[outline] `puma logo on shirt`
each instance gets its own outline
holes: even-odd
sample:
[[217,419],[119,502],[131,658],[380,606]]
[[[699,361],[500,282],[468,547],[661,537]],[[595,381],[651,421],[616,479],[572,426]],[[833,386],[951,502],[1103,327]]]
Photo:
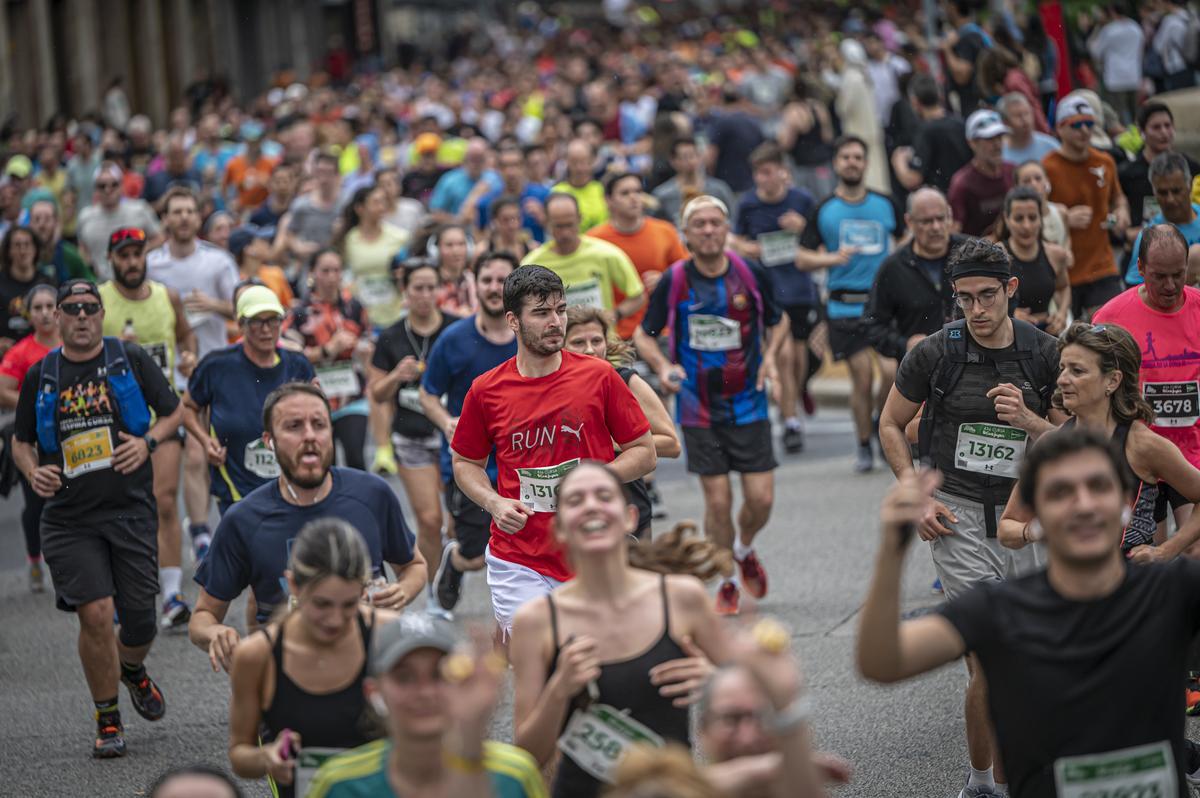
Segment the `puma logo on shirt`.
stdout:
[[562,424],[560,428],[563,433],[568,433],[575,436],[578,441],[582,442],[581,434],[584,426],[581,422],[577,429],[573,429],[566,424]]

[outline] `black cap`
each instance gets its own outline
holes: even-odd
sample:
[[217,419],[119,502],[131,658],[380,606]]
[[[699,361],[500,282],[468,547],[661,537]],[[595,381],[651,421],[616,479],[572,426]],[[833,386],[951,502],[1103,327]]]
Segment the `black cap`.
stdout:
[[90,294],[94,296],[102,303],[102,299],[96,284],[89,280],[81,278],[76,278],[65,281],[59,288],[57,294],[57,305],[61,305],[72,296]]

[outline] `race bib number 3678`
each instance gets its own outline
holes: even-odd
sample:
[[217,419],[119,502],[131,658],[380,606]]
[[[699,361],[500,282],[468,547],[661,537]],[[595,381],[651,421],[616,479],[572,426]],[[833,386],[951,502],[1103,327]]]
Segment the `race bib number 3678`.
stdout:
[[1155,425],[1165,427],[1193,427],[1200,419],[1200,392],[1197,381],[1184,381],[1182,382],[1146,382],[1143,386],[1143,393],[1146,400],[1152,407],[1155,413]]

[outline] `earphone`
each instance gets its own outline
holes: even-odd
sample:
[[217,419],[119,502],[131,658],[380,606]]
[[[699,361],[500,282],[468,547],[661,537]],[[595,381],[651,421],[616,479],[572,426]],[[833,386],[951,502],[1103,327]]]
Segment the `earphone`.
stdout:
[[373,710],[379,715],[385,718],[389,713],[385,702],[381,695],[377,694],[372,694],[369,699]]
[[267,441],[267,445],[268,449],[274,453],[275,449],[275,447],[273,439]]
[[440,256],[439,241],[444,232],[451,229],[457,229],[462,231],[464,235],[466,243],[466,259],[469,264],[474,256],[474,241],[468,230],[464,227],[452,224],[441,227],[434,231],[429,237],[426,244],[426,255],[431,259],[440,265]]

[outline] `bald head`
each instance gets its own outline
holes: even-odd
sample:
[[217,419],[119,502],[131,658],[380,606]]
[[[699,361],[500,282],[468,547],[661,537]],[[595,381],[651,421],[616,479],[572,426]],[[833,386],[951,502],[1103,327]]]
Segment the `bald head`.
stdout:
[[951,211],[945,196],[938,189],[926,186],[921,188],[909,195],[906,206],[905,224],[914,232],[913,250],[918,256],[929,259],[943,258],[948,253],[951,221]]

